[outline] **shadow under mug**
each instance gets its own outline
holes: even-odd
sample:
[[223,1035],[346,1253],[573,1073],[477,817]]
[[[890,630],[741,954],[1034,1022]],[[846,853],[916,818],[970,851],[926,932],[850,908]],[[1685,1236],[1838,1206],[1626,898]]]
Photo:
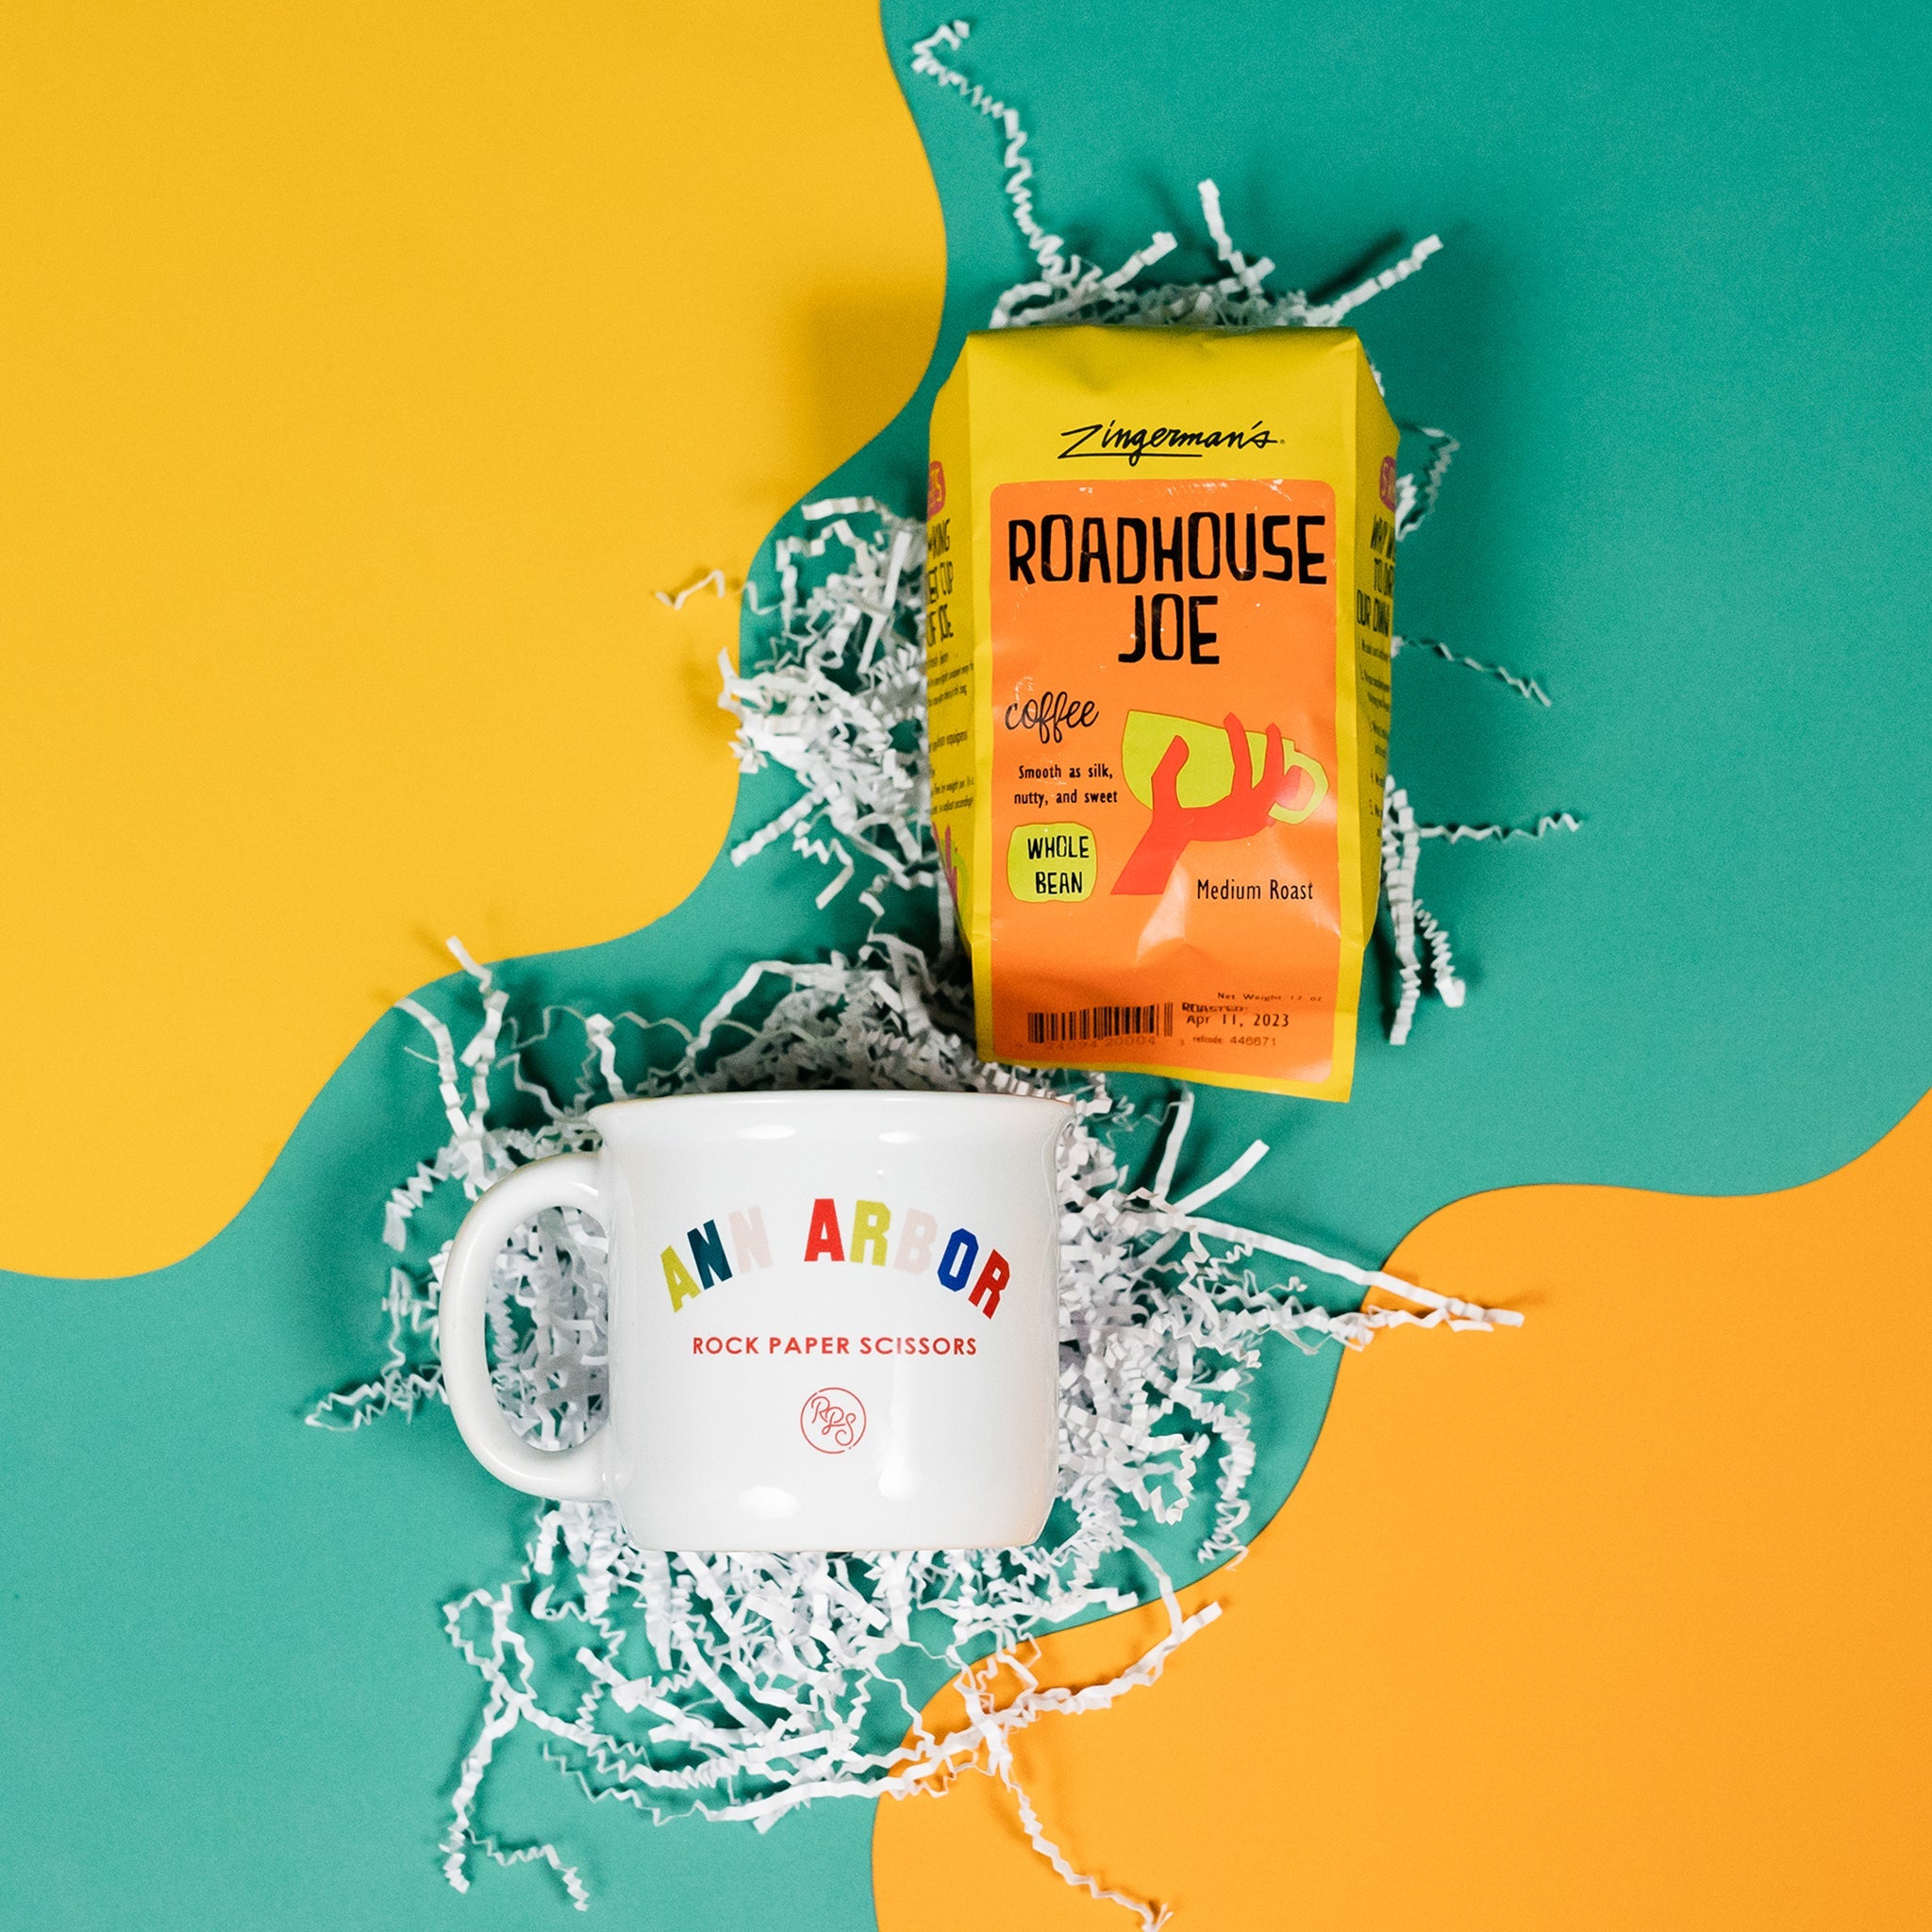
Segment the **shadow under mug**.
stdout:
[[[535,1161],[494,1184],[469,1211],[443,1274],[440,1325],[444,1388],[462,1439],[483,1466],[510,1486],[553,1500],[612,1500],[643,1549],[806,1551],[1005,1547],[1031,1542],[1044,1526],[1058,1475],[1058,1141],[1073,1112],[1062,1101],[1024,1096],[841,1091],[706,1095],[613,1103],[591,1111],[603,1149]],[[602,1224],[608,1241],[608,1390],[603,1424],[577,1447],[545,1451],[516,1435],[496,1400],[485,1347],[485,1298],[495,1261],[512,1232],[550,1206],[573,1206]]]

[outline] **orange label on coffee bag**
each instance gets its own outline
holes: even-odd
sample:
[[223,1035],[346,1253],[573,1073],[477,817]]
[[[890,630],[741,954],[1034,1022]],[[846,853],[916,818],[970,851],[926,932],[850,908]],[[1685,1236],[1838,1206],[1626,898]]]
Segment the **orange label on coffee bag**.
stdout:
[[1359,343],[1348,330],[1113,328],[1076,325],[970,335],[933,408],[925,574],[927,731],[933,834],[973,973],[975,1041],[982,1057],[1020,1064],[1135,1071],[1340,1101],[1350,1093],[1364,953],[1376,912],[1389,717],[1396,434]]
[[993,1043],[998,1058],[1024,1061],[1045,1046],[1100,1044],[1108,1062],[1174,1065],[1182,1041],[1189,1065],[1313,1085],[1327,1079],[1333,1056],[1340,924],[1335,781],[1335,500],[1319,481],[1109,481],[1003,484],[991,493],[992,848],[1006,858],[991,882]]

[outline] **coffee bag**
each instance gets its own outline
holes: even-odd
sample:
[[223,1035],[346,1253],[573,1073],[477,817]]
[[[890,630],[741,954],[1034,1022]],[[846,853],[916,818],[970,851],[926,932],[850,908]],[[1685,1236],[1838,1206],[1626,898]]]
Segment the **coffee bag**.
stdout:
[[1133,1071],[1344,1101],[1350,1093],[1362,958],[1377,903],[1381,796],[1387,758],[1397,436],[1358,341],[1350,330],[1203,331],[1068,326],[973,334],[933,408],[928,483],[927,678],[933,821],[973,966],[978,1052],[991,1060]]

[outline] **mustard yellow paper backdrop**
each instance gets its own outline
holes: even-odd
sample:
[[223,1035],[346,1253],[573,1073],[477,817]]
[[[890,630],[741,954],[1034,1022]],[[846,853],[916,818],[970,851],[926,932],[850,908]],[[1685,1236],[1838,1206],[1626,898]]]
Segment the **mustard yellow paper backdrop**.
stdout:
[[8,297],[0,308],[1,892],[8,931],[1,990],[14,1110],[54,1115],[92,1091],[139,1097],[148,1158],[120,1165],[109,1191],[62,1136],[14,1136],[0,1181],[0,1265],[44,1274],[146,1270],[193,1250],[241,1207],[321,1086],[390,1001],[447,969],[446,934],[491,958],[606,940],[647,923],[688,893],[718,849],[736,791],[714,660],[737,641],[737,604],[705,595],[675,618],[654,596],[718,564],[738,576],[782,509],[886,424],[924,370],[939,316],[944,251],[936,194],[869,5],[522,8],[502,5],[142,8],[21,1],[0,27],[0,225],[8,235]]

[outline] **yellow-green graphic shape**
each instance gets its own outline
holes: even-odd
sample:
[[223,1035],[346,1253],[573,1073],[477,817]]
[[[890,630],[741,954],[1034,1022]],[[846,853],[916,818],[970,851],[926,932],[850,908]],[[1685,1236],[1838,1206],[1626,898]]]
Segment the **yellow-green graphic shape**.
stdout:
[[1024,903],[1086,900],[1092,891],[1097,868],[1096,842],[1090,827],[1074,822],[1042,822],[1014,827],[1008,852],[1008,881],[1014,898]]
[[[1177,801],[1182,808],[1208,807],[1229,796],[1234,789],[1234,763],[1229,733],[1224,724],[1157,712],[1136,710],[1128,712],[1121,743],[1124,781],[1135,799],[1152,808],[1152,777],[1161,758],[1177,735],[1188,744],[1188,758],[1177,778]],[[1310,816],[1327,794],[1328,781],[1322,765],[1283,737],[1284,774],[1300,767],[1311,779],[1307,802],[1296,807],[1276,803],[1269,816],[1283,824],[1298,824]],[[1266,750],[1265,733],[1249,730],[1246,735],[1252,773],[1261,771]]]

